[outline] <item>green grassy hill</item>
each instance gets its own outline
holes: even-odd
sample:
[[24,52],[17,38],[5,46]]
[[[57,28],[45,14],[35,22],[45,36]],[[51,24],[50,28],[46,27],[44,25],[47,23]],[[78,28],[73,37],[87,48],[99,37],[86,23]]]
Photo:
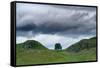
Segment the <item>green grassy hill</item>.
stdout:
[[92,37],[94,38],[80,40],[80,41],[72,45],[68,48],[65,50],[73,52],[78,52],[85,49],[88,49],[96,47],[96,37]]
[[[65,48],[65,50],[52,50],[48,49],[45,47],[40,43],[34,40],[29,40],[23,43],[19,44],[17,44],[16,55],[16,65],[22,65],[35,64],[39,64],[54,63],[69,62],[73,62],[88,61],[95,61],[96,59],[96,39],[94,38],[90,38],[92,39],[88,39],[89,43],[89,49],[86,48],[88,47],[83,48],[82,46],[82,50],[80,50],[77,52],[73,52],[74,50],[75,48],[76,50],[79,46],[78,41],[77,45],[75,44],[68,48],[69,49],[68,52]],[[85,40],[80,40],[83,41]],[[84,44],[86,47],[85,43]],[[71,52],[70,49],[70,48],[71,48]],[[73,50],[73,46],[74,48]],[[25,46],[26,45],[28,46]]]
[[23,43],[17,44],[17,48],[22,49],[22,48],[25,49],[44,49],[42,50],[47,49],[49,48],[47,48],[39,42],[34,40],[28,40]]

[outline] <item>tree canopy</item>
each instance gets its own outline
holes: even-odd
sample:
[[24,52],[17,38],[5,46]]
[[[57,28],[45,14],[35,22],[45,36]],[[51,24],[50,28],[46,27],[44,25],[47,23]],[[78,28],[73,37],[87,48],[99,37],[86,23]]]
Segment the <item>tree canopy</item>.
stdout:
[[56,43],[55,46],[55,50],[62,50],[62,47],[60,43]]

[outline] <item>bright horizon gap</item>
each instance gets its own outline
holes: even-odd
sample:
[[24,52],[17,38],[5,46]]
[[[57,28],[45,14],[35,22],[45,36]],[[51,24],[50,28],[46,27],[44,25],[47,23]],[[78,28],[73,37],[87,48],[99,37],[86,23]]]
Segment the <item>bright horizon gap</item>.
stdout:
[[[24,42],[28,40],[35,40],[39,42],[45,46],[46,48],[50,49],[54,49],[54,45],[57,43],[60,43],[62,47],[62,49],[63,49],[67,48],[73,44],[74,44],[79,41],[83,39],[88,39],[96,36],[82,37],[80,37],[76,39],[75,37],[74,39],[69,37],[64,37],[62,36],[60,37],[56,35],[38,35],[40,36],[30,37],[32,38],[21,37],[17,37],[16,41],[17,39],[16,43],[19,44]],[[47,39],[47,37],[48,37],[48,38]],[[52,41],[51,42],[51,40],[52,40]]]

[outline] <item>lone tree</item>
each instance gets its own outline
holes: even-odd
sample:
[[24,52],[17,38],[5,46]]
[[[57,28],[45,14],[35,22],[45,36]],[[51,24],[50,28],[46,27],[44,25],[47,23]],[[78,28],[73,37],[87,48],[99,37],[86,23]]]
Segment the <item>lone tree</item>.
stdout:
[[55,46],[55,50],[62,50],[62,47],[60,43],[56,43]]

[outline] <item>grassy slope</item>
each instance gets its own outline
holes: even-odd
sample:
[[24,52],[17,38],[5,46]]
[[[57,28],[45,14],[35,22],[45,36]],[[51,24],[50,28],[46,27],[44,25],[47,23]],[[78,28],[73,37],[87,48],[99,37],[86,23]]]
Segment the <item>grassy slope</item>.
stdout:
[[[23,45],[22,44],[18,44],[17,47],[16,51],[17,53],[16,52],[17,56],[17,63],[15,64],[20,65],[35,64],[40,64],[51,63],[55,63],[68,62],[72,62],[87,61],[92,61],[96,60],[96,47],[94,47],[87,49],[83,49],[78,52],[70,52],[65,50],[59,51],[45,49],[44,47],[40,49],[25,49],[19,46],[19,45]],[[94,43],[94,38],[91,39],[92,43]],[[40,47],[42,47],[41,45]]]
[[[74,44],[65,50],[72,52],[78,52],[82,50],[91,48],[96,47],[96,37],[92,37],[94,38],[80,40],[80,41]],[[88,47],[87,48],[87,46],[88,46]]]
[[80,52],[76,53],[63,51],[59,51],[47,50],[31,50],[31,49],[27,51],[28,50],[17,51],[17,65],[32,64],[39,64],[52,63],[67,62],[72,62],[87,61],[91,61],[96,60],[96,49],[94,48],[92,48],[88,50],[87,49],[83,50]]
[[[28,45],[26,46],[31,45],[34,46],[30,48],[33,49],[49,49],[47,48],[40,43],[40,42],[33,40],[28,40],[23,43],[17,44],[17,49],[21,49],[21,50],[26,48],[23,46]],[[28,49],[27,47],[26,49]]]

